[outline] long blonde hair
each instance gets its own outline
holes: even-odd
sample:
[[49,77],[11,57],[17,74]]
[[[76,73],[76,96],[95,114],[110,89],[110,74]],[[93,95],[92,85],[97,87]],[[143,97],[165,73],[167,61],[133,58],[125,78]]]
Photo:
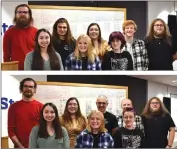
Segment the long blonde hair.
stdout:
[[76,46],[74,54],[77,59],[80,59],[81,57],[80,52],[78,48],[79,41],[82,39],[86,39],[87,43],[87,52],[88,60],[93,63],[95,59],[96,56],[93,51],[93,48],[91,40],[89,36],[85,34],[81,34],[77,39],[76,42]]
[[90,121],[92,116],[96,114],[97,115],[100,117],[101,121],[101,125],[99,129],[99,132],[107,132],[107,129],[105,127],[104,116],[102,112],[96,110],[92,110],[88,117],[88,122],[87,127],[86,127],[89,132],[93,131],[92,130],[90,126]]
[[147,38],[148,40],[152,40],[154,37],[154,25],[157,21],[161,21],[164,26],[164,36],[169,44],[171,45],[171,40],[170,42],[171,35],[169,31],[169,29],[167,25],[164,21],[165,20],[159,19],[161,18],[157,18],[153,20],[149,27],[149,29],[147,33]]
[[150,99],[149,100],[146,104],[144,109],[142,113],[142,116],[145,116],[147,118],[151,118],[152,114],[151,116],[152,111],[151,113],[150,108],[150,104],[153,99],[156,99],[160,104],[160,111],[158,112],[161,112],[161,116],[164,116],[165,114],[169,114],[168,110],[166,108],[162,102],[158,97],[153,97]]

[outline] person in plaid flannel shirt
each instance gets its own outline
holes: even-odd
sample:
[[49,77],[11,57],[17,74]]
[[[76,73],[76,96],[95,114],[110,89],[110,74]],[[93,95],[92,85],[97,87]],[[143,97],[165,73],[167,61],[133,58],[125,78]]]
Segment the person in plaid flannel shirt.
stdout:
[[93,49],[92,43],[90,37],[87,35],[83,34],[79,36],[76,42],[76,48],[74,52],[69,55],[66,59],[65,71],[66,70],[101,70],[101,64],[100,60],[98,56],[94,54]]
[[[144,132],[144,128],[141,117],[137,115],[135,115],[134,127],[137,128],[138,128],[143,132]],[[121,103],[121,107],[123,111],[124,110],[127,108],[133,108],[133,105],[131,100],[129,99],[123,99]],[[118,127],[123,127],[125,125],[123,121],[123,116],[121,115],[120,114],[117,118],[118,123]]]
[[75,148],[113,148],[114,146],[114,142],[112,137],[107,131],[105,128],[104,120],[104,116],[103,116],[102,112],[95,110],[93,110],[88,117],[88,124],[86,129],[81,132],[79,136],[77,136],[77,139]]
[[123,49],[124,50],[130,52],[130,53],[132,57],[134,66],[134,70],[143,71],[148,70],[149,61],[148,58],[147,50],[145,46],[145,42],[142,40],[134,38],[134,35],[137,30],[137,26],[135,22],[132,20],[126,20],[123,24],[122,26],[123,32],[125,36],[126,44]]

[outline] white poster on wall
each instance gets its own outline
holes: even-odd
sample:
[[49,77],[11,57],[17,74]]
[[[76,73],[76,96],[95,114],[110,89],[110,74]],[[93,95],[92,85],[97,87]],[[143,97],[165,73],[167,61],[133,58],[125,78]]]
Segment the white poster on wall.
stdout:
[[30,6],[32,9],[34,20],[34,26],[38,28],[45,28],[49,30],[52,34],[52,29],[54,24],[57,19],[62,18],[66,18],[68,21],[70,25],[73,36],[77,39],[77,37],[81,34],[86,34],[88,26],[92,23],[94,22],[99,24],[101,29],[101,32],[103,39],[108,40],[109,35],[114,31],[122,31],[122,24],[126,18],[126,9],[121,8],[104,8],[84,7],[68,7],[62,6],[64,7],[50,6]]
[[91,110],[96,110],[96,100],[99,95],[103,95],[107,96],[108,100],[108,105],[107,110],[117,116],[118,115],[122,112],[121,107],[121,100],[127,97],[128,88],[126,87],[121,87],[123,88],[117,87],[111,88],[105,87],[98,85],[90,86],[77,84],[77,86],[68,84],[66,83],[58,83],[58,85],[54,84],[51,83],[53,82],[47,82],[46,84],[40,85],[40,83],[38,83],[38,87],[36,95],[36,98],[43,103],[51,102],[55,104],[57,107],[59,111],[59,115],[63,114],[66,103],[67,100],[71,97],[76,97],[79,101],[81,109],[83,115],[88,116]]

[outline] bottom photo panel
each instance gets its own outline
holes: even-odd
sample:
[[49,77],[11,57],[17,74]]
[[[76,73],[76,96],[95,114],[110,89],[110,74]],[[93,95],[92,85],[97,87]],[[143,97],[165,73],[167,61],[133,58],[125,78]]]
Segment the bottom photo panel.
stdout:
[[2,75],[2,92],[1,101],[2,121],[1,119],[2,127],[1,148],[177,148],[177,75],[13,75],[3,72]]

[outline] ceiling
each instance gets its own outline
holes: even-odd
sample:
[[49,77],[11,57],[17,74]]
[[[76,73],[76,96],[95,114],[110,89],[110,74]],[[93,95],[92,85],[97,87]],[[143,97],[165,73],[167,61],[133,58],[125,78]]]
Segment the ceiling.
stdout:
[[[169,85],[174,86],[176,86],[177,88],[177,75],[130,75],[130,76],[138,78],[143,79],[150,81],[156,82]],[[176,82],[171,82],[175,80],[176,80]]]

